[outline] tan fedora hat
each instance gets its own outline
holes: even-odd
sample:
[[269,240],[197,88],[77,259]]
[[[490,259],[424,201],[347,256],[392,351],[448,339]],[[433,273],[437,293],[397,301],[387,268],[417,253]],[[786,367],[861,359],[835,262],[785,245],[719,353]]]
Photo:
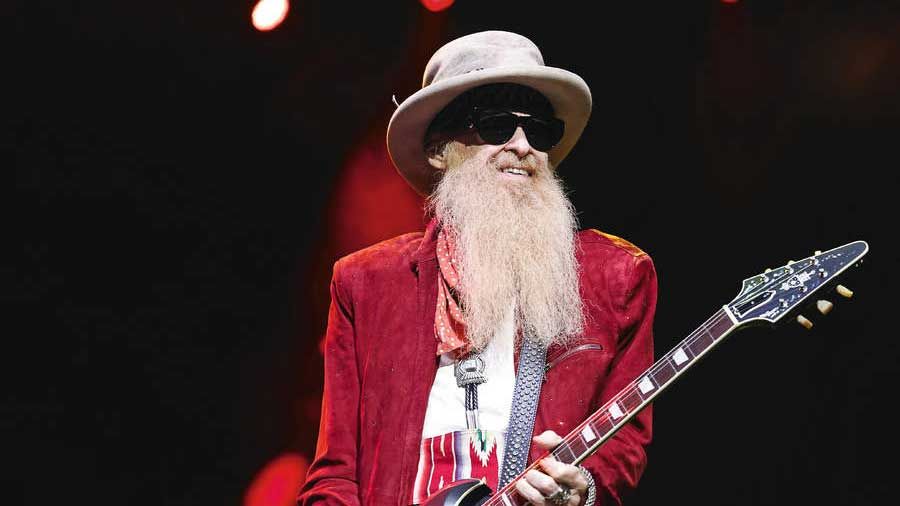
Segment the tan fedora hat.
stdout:
[[507,31],[483,31],[460,37],[444,45],[435,52],[425,67],[422,88],[404,100],[393,113],[387,129],[387,149],[394,165],[407,182],[421,195],[428,195],[435,181],[434,171],[428,163],[424,149],[424,136],[429,125],[438,113],[455,98],[466,91],[482,85],[496,83],[515,83],[533,88],[546,97],[554,108],[555,116],[565,122],[565,130],[561,141],[549,151],[550,163],[557,167],[574,146],[582,133],[590,115],[592,102],[589,88],[581,77],[564,69],[546,66],[539,48],[529,38]]

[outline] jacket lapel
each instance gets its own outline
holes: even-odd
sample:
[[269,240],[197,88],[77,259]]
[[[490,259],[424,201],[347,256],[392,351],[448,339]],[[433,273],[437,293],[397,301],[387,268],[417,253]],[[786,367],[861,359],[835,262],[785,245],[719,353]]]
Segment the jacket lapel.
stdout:
[[415,348],[411,370],[412,376],[410,380],[415,385],[413,406],[419,407],[407,417],[406,426],[403,432],[405,450],[402,454],[400,468],[400,484],[399,505],[405,504],[412,490],[418,463],[419,449],[429,393],[437,370],[437,341],[434,335],[434,323],[437,295],[438,270],[436,256],[436,246],[437,230],[436,223],[433,219],[427,227],[421,243],[411,258],[410,267],[417,277],[417,306],[415,314],[410,316],[416,319],[416,339],[410,345]]

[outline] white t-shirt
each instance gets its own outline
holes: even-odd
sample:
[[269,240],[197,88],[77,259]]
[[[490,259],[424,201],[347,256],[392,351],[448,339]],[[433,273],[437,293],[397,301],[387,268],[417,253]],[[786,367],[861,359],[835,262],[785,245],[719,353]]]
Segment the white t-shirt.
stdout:
[[[515,379],[513,346],[514,338],[514,323],[511,313],[502,327],[481,355],[485,363],[486,382],[478,385],[477,392],[478,396],[479,428],[490,431],[505,432],[509,419]],[[424,439],[456,431],[466,430],[465,401],[465,389],[457,386],[454,371],[454,360],[446,353],[441,356],[441,361],[430,392],[425,418],[422,437]]]

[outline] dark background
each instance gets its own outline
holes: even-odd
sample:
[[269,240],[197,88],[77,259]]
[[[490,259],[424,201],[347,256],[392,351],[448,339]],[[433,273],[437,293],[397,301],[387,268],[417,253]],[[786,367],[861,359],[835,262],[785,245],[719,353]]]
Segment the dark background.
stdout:
[[540,45],[548,64],[577,72],[591,85],[595,110],[580,143],[560,169],[584,224],[630,239],[655,258],[660,296],[655,329],[659,357],[735,296],[744,277],[861,238],[872,250],[846,284],[857,293],[807,331],[798,325],[744,330],[724,343],[657,400],[649,465],[631,504],[879,504],[891,501],[898,449],[895,416],[898,352],[894,300],[898,254],[891,248],[895,228],[900,100],[900,10],[887,1],[497,2],[459,0],[447,11],[432,14],[415,2],[294,2],[286,21],[273,32],[256,32],[249,23],[252,1],[195,2],[21,2],[5,6],[0,148],[15,191],[3,200],[2,337],[4,504],[238,505],[257,473],[281,454],[313,455],[318,422],[322,335],[331,263],[341,255],[395,234],[422,228],[417,199],[394,173],[381,145],[394,93],[400,101],[418,88],[425,61],[438,46],[457,36],[482,29],[508,29],[524,34]]

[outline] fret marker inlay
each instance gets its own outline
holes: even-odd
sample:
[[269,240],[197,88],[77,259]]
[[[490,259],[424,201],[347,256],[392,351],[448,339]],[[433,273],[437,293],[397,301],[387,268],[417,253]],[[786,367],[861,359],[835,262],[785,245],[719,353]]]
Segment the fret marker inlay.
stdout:
[[682,348],[679,347],[673,356],[673,360],[675,361],[675,364],[679,366],[690,359],[688,357],[685,353]]
[[652,381],[648,377],[644,377],[638,385],[639,389],[640,389],[641,393],[645,394],[654,389],[655,387]]
[[596,436],[592,429],[590,425],[586,425],[582,431],[581,434],[584,439],[586,443],[589,443],[595,439],[596,439]]
[[624,414],[621,410],[618,404],[619,403],[613,403],[611,407],[609,408],[609,412],[612,416],[614,420],[620,418],[625,415]]

